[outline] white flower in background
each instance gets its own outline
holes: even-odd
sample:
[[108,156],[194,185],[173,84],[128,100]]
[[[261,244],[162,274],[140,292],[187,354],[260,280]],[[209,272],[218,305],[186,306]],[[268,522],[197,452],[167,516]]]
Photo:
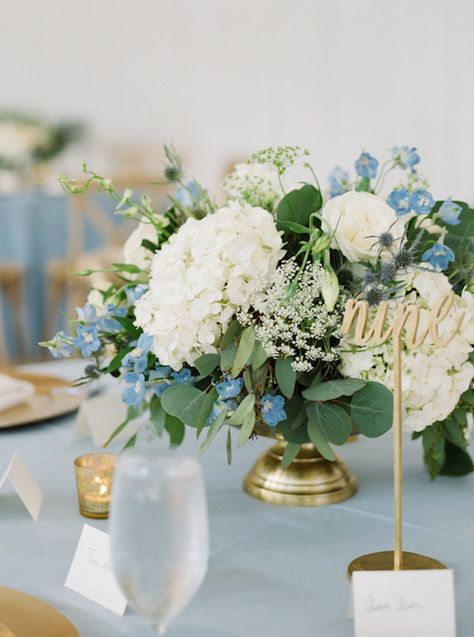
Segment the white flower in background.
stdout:
[[127,240],[124,246],[124,255],[125,263],[135,265],[143,270],[149,270],[153,254],[150,250],[142,246],[143,239],[156,244],[158,240],[157,232],[153,224],[150,223],[140,222]]
[[32,161],[34,152],[39,148],[48,142],[49,136],[48,129],[37,123],[33,123],[9,120],[0,121],[0,158],[4,161],[15,166],[27,164]]
[[[435,348],[429,335],[423,345],[417,350],[404,349],[402,353],[402,386],[405,428],[411,431],[421,431],[432,424],[446,419],[456,406],[461,396],[469,387],[474,377],[474,365],[469,362],[469,354],[473,351],[474,337],[474,297],[469,291],[464,291],[461,296],[455,296],[455,306],[447,318],[443,320],[439,327],[441,336],[453,330],[459,310],[466,312],[459,331],[445,347]],[[381,382],[393,390],[393,348],[390,340],[383,345],[364,350],[343,351],[341,355],[341,372],[345,376]],[[446,275],[429,271],[423,271],[411,276],[412,280],[408,285],[405,299],[399,299],[420,307],[420,331],[427,326],[430,310],[435,302],[444,291],[452,289]],[[350,348],[350,338],[344,337],[341,346],[343,350]]]
[[[351,262],[368,261],[372,263],[376,261],[380,249],[376,238],[383,233],[389,231],[397,241],[403,239],[404,221],[396,216],[395,211],[384,201],[374,194],[362,192],[350,191],[328,200],[321,213],[326,224],[323,230],[334,232],[332,247],[340,250],[345,257]],[[391,255],[387,252],[382,252],[381,259],[389,259]],[[397,246],[401,245],[397,242]]]
[[279,260],[283,255],[281,236],[270,213],[260,208],[254,208],[244,202],[232,201],[224,207],[200,220],[190,218],[153,257],[149,291],[136,302],[136,325],[154,337],[153,351],[162,365],[169,365],[178,371],[185,362],[192,364],[196,358],[205,353],[216,352],[223,332],[236,312],[248,308],[250,298],[257,284],[264,280],[270,282]]
[[223,183],[223,188],[233,197],[244,200],[251,205],[257,207],[261,207],[271,211],[274,209],[277,202],[282,196],[281,188],[279,186],[277,173],[275,168],[256,163],[254,164],[241,163],[236,165],[234,171],[226,176]]

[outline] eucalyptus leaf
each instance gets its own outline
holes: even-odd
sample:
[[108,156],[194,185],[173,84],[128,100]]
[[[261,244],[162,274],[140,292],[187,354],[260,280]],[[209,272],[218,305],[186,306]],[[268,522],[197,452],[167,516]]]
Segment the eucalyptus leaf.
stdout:
[[120,368],[122,361],[126,354],[133,350],[133,347],[127,347],[120,350],[111,361],[104,373],[109,374],[116,370]]
[[231,429],[229,428],[227,433],[226,444],[226,453],[228,465],[230,466],[232,462],[232,442]]
[[217,367],[219,363],[219,354],[210,353],[209,354],[205,354],[196,359],[193,364],[198,371],[201,376],[205,377],[210,375]]
[[238,321],[235,318],[230,324],[222,338],[220,346],[221,350],[229,346],[238,336],[242,332],[242,327]]
[[309,403],[306,408],[308,419],[317,423],[320,430],[328,441],[339,446],[344,443],[350,435],[352,430],[352,424],[349,414],[341,407],[331,403]]
[[177,384],[171,386],[163,392],[161,399],[161,404],[164,410],[170,415],[178,418],[187,425],[193,427],[197,427],[201,409],[207,397],[206,393],[201,391],[195,387],[185,384]]
[[307,409],[308,421],[307,429],[309,438],[315,447],[321,454],[325,458],[331,461],[335,461],[336,457],[329,444],[328,438],[321,426],[318,412],[309,408],[314,406],[310,404]]
[[361,389],[352,396],[351,405],[351,417],[359,433],[369,437],[377,437],[387,432],[392,427],[393,413],[393,397],[391,392],[383,385],[379,383],[370,381]]
[[358,379],[341,379],[317,383],[304,390],[302,393],[306,399],[314,401],[326,401],[335,399],[344,396],[350,396],[361,389],[366,385],[366,381]]
[[204,441],[200,447],[200,454],[204,453],[211,443],[221,428],[225,420],[226,416],[226,411],[222,411],[215,419],[212,423],[208,430],[207,435]]
[[255,343],[249,362],[253,369],[257,369],[263,365],[266,361],[268,357],[262,345],[259,341],[255,341]]
[[291,464],[298,454],[300,450],[301,446],[300,444],[296,444],[291,442],[287,442],[287,445],[282,458],[282,465],[284,469],[287,469]]
[[237,377],[244,367],[247,364],[252,353],[255,341],[255,332],[253,326],[248,326],[243,331],[240,338],[239,344],[232,367],[232,376],[233,378]]
[[223,371],[230,370],[234,362],[235,357],[237,352],[237,344],[233,342],[229,345],[221,350],[220,357],[220,366]]
[[240,428],[238,440],[238,447],[242,446],[247,442],[251,435],[253,431],[256,419],[254,410],[246,415],[243,422],[242,427]]
[[182,442],[184,438],[185,434],[185,424],[178,418],[167,413],[165,427],[169,434],[170,438],[170,444],[173,446],[179,446]]
[[234,413],[228,419],[228,423],[231,425],[238,425],[243,423],[247,415],[252,412],[255,404],[255,394],[248,394],[242,401],[238,406]]
[[158,435],[161,436],[165,428],[166,420],[167,415],[161,404],[161,402],[158,396],[153,396],[150,405],[150,418],[153,425]]
[[198,418],[196,432],[196,437],[199,438],[200,433],[207,424],[207,420],[212,410],[213,404],[218,398],[218,393],[215,387],[211,387],[213,388],[207,393],[204,401],[201,407]]
[[283,394],[286,398],[291,399],[294,392],[296,380],[296,373],[292,366],[292,359],[288,358],[277,359],[275,366],[275,374],[278,385]]

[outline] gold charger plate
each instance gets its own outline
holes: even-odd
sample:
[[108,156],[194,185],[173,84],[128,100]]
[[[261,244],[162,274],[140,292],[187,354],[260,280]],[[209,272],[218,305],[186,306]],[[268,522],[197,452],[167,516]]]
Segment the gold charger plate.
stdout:
[[70,383],[58,377],[40,374],[25,373],[14,369],[0,369],[0,373],[6,374],[14,378],[32,383],[35,387],[35,395],[29,398],[27,402],[13,407],[0,413],[0,429],[4,428],[31,424],[61,416],[76,410],[85,396],[84,390],[70,387]]
[[58,611],[44,602],[34,597],[12,589],[0,587],[0,637],[80,637],[79,633],[70,621]]

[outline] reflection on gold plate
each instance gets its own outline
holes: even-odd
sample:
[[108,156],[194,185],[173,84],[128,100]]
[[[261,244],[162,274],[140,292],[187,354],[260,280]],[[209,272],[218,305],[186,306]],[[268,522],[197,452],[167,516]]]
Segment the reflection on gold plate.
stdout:
[[[377,571],[394,570],[394,551],[382,551],[376,553],[366,554],[355,559],[349,564],[348,571],[349,579],[355,571]],[[431,557],[415,553],[403,551],[403,561],[402,570],[414,570],[443,569],[447,568],[441,562]]]
[[47,604],[36,598],[12,589],[0,587],[0,637],[80,637],[76,629],[66,617]]
[[30,424],[64,415],[76,410],[85,396],[84,390],[76,388],[71,388],[69,382],[57,377],[46,375],[21,372],[15,369],[0,369],[0,372],[14,378],[32,383],[35,387],[35,395],[29,398],[27,402],[15,406],[0,413],[0,428],[4,428]]

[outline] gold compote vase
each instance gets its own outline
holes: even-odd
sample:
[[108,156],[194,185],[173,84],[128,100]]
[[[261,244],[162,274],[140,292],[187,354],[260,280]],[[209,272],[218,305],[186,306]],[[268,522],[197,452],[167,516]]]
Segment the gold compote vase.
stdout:
[[349,470],[343,461],[338,458],[334,461],[327,460],[319,453],[312,443],[303,444],[293,462],[285,469],[282,465],[282,459],[288,442],[279,434],[272,434],[270,430],[262,429],[257,433],[265,437],[276,439],[276,443],[259,457],[252,468],[245,477],[243,485],[244,489],[249,495],[269,503],[293,506],[318,506],[340,502],[353,496],[357,490],[357,479]]

